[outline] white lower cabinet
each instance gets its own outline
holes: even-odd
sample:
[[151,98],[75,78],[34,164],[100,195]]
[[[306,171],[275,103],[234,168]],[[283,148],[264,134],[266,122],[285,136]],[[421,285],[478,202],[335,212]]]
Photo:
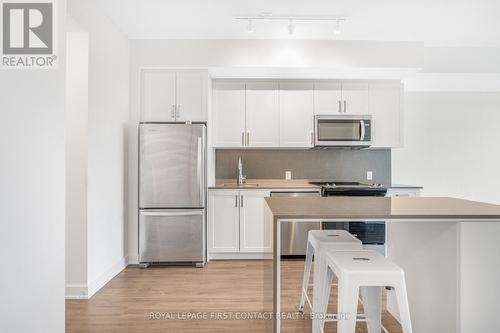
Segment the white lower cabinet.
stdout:
[[271,238],[272,232],[272,226],[268,222],[267,226],[264,219],[264,198],[270,196],[270,191],[250,190],[246,191],[240,191],[240,198],[241,202],[240,207],[240,252],[272,252],[272,242]]
[[388,188],[386,195],[386,197],[416,197],[420,196],[420,189],[418,188],[412,188],[408,187],[410,188]]
[[[272,225],[266,225],[264,218],[264,207],[265,203],[264,198],[270,196],[270,192],[263,190],[210,190],[208,198],[208,250],[209,258],[214,258],[214,254],[223,254],[268,253],[272,252]],[[231,258],[218,255],[218,258]]]
[[212,252],[224,253],[229,252],[239,252],[239,190],[221,190],[214,192],[210,192],[208,199],[208,240],[207,244],[209,253]]

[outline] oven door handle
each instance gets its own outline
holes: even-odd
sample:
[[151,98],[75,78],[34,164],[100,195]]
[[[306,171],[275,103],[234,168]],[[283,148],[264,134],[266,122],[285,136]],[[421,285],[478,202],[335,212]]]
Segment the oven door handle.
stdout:
[[360,120],[360,141],[365,141],[365,124],[364,120]]

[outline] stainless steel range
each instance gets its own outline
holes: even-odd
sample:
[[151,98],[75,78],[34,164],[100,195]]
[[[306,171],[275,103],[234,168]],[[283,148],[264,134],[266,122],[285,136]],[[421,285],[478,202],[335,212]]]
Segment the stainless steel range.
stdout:
[[[331,222],[327,221],[306,223],[298,223],[291,221],[283,226],[281,244],[281,249],[282,257],[287,258],[301,258],[305,256],[307,237],[308,230],[327,229],[342,229],[348,231],[362,241],[364,248],[373,249],[385,254],[385,221],[359,221]],[[356,182],[328,181],[322,182],[309,182],[320,187],[320,193],[315,195],[320,195],[324,197],[335,196],[385,196],[387,192],[387,188],[380,184],[368,184]],[[305,194],[291,194],[271,193],[271,196],[286,195],[291,195],[296,196]]]
[[[385,255],[385,221],[360,221],[334,222],[322,221],[321,228],[326,230],[333,229],[341,229],[346,230],[362,241],[364,248],[375,250]],[[387,188],[380,184],[367,184],[355,182],[339,182],[334,181],[330,182],[311,182],[314,184],[321,186],[321,195],[325,197],[334,196],[385,196],[387,192]]]

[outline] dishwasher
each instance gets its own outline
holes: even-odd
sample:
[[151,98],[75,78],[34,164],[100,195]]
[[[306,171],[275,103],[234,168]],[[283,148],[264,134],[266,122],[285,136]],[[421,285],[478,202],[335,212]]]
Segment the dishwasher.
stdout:
[[[321,227],[321,221],[313,222],[295,222],[293,220],[282,223],[281,234],[281,257],[284,259],[304,258],[306,251],[308,232],[311,230],[319,230]],[[281,191],[277,192],[271,192],[270,197],[320,197],[319,191],[296,191],[290,192]]]

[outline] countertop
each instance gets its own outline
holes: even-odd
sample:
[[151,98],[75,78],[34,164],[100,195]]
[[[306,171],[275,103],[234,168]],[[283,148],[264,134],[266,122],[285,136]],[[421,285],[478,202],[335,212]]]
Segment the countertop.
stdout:
[[279,218],[287,218],[302,219],[313,218],[350,219],[377,219],[386,220],[391,219],[414,220],[429,219],[433,220],[446,219],[465,219],[475,220],[487,219],[500,221],[500,205],[496,205],[460,199],[444,197],[427,197],[405,198],[399,197],[395,198],[387,197],[302,197],[298,198],[288,197],[273,197],[265,199],[275,220]]
[[[239,189],[243,188],[248,189],[284,189],[288,188],[305,189],[319,189],[318,185],[309,184],[309,182],[313,180],[305,179],[294,179],[290,180],[278,179],[247,179],[245,185],[237,185],[235,179],[217,179],[214,186],[210,186],[209,189]],[[422,189],[422,187],[420,186],[397,184],[382,184],[389,189]]]
[[290,180],[278,179],[247,179],[245,185],[237,185],[236,180],[232,179],[220,179],[216,181],[215,186],[208,188],[211,189],[237,189],[241,188],[252,189],[284,189],[288,188],[307,189],[319,189],[319,186],[311,184],[308,184],[310,180],[304,179],[294,179]]

